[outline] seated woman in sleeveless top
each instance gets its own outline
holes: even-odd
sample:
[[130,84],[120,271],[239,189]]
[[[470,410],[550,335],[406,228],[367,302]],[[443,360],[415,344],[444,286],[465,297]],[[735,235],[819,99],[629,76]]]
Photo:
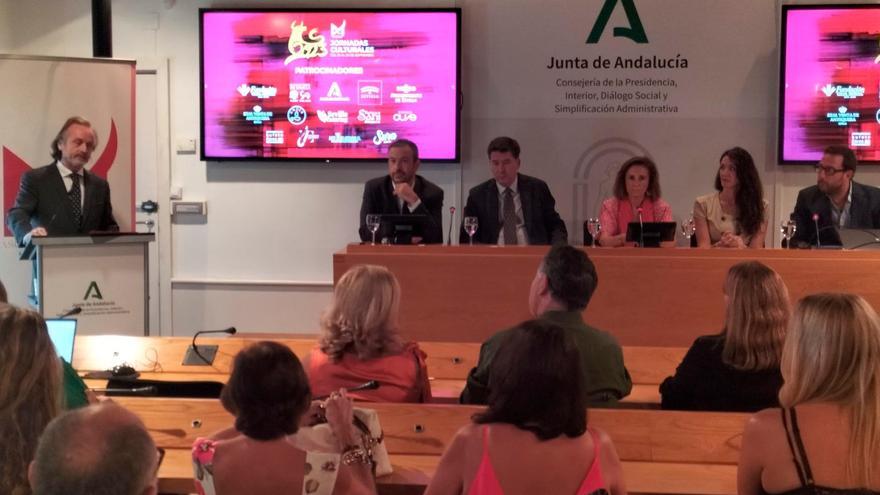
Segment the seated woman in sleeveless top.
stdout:
[[660,386],[662,409],[730,411],[754,412],[764,408],[778,406],[778,393],[782,383],[780,361],[790,310],[788,293],[785,283],[775,271],[757,261],[740,262],[731,267],[723,287],[726,305],[725,323],[720,334],[697,337],[673,376],[666,378]]
[[779,494],[880,494],[880,320],[872,307],[859,296],[847,294],[817,294],[803,298],[795,310],[782,355],[782,372],[785,382],[780,392],[781,409],[768,409],[755,414],[746,425],[738,469],[738,493],[742,495]]
[[[302,365],[289,348],[278,343],[262,341],[245,348],[235,358],[230,378],[220,397],[225,409],[235,416],[234,427],[217,433],[210,437],[197,439],[192,451],[196,488],[200,495],[215,495],[253,493],[258,494],[375,494],[371,466],[351,429],[353,412],[351,402],[343,391],[335,393],[323,403],[317,403],[310,409],[310,391]],[[301,426],[307,426],[318,409],[322,411],[338,445],[316,447],[313,442],[296,434]]]
[[744,148],[736,147],[726,151],[722,154],[714,185],[717,192],[704,195],[696,198],[693,211],[697,247],[756,248],[763,248],[765,244],[769,203],[764,199],[762,183],[752,157]]
[[603,201],[599,218],[601,230],[596,240],[602,247],[620,247],[626,245],[626,234],[629,223],[638,221],[640,211],[643,222],[673,222],[671,206],[662,199],[658,172],[655,164],[649,157],[635,157],[626,161],[619,169],[613,187],[613,196]]
[[460,429],[443,455],[425,495],[508,495],[550,493],[564,495],[612,494],[626,495],[620,463],[611,439],[602,430],[588,428],[579,352],[562,328],[548,321],[532,320],[521,324],[507,336],[492,364],[490,393],[486,412],[474,416],[474,423]]
[[317,346],[304,361],[313,394],[322,396],[340,388],[354,388],[372,380],[379,382],[378,389],[357,391],[350,394],[356,400],[380,402],[429,402],[431,396],[425,361],[426,356],[414,342],[403,342],[398,334],[398,316],[400,300],[400,287],[394,275],[384,266],[358,265],[346,272],[335,285],[333,302],[322,318],[321,324],[324,333]]

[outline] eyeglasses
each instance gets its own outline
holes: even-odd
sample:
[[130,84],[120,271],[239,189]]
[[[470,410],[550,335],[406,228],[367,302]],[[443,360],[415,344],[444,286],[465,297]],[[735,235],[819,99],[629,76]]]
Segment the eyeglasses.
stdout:
[[847,169],[837,169],[832,167],[828,167],[819,165],[815,165],[815,169],[818,174],[820,172],[827,176],[833,176],[838,173],[845,172]]
[[158,461],[156,467],[156,472],[157,476],[162,463],[165,456],[165,449],[161,447],[157,447],[156,449],[158,454]]

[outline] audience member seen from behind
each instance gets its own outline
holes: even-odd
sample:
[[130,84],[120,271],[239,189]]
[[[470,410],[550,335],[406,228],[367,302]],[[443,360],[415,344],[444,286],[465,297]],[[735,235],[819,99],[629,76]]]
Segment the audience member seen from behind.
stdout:
[[723,152],[715,181],[716,193],[712,193],[696,198],[693,213],[698,247],[764,248],[769,204],[763,197],[763,188],[753,158],[744,148],[736,147]]
[[403,342],[398,334],[398,317],[401,293],[398,281],[386,267],[372,265],[358,265],[346,272],[336,284],[333,302],[322,318],[321,325],[324,332],[317,347],[310,354],[305,363],[312,391],[317,396],[325,396],[340,388],[353,388],[372,380],[379,381],[379,389],[351,392],[351,396],[357,400],[387,402],[427,402],[431,397],[424,354],[415,342]]
[[872,307],[861,297],[848,294],[817,294],[803,298],[795,309],[783,352],[782,371],[785,382],[780,392],[781,409],[766,409],[754,415],[745,426],[738,470],[738,493],[742,495],[775,494],[880,494],[880,320]]
[[[613,335],[585,324],[582,315],[598,284],[598,277],[595,267],[584,251],[570,246],[553,246],[541,263],[531,284],[528,301],[530,313],[542,320],[561,326],[572,339],[581,356],[581,368],[585,399],[590,406],[611,406],[630,393],[632,386],[631,378],[624,365],[621,348]],[[511,331],[504,330],[490,337],[481,347],[477,366],[470,371],[460,401],[467,404],[486,404],[490,392],[492,363]]]
[[474,423],[459,430],[441,459],[434,477],[426,491],[426,495],[499,495],[503,493],[543,493],[583,495],[597,493],[626,494],[619,459],[610,438],[602,431],[588,427],[580,352],[565,329],[548,321],[531,320],[512,330],[492,365],[491,391],[486,412],[474,416]]
[[52,421],[41,436],[35,459],[29,470],[29,477],[35,495],[152,495],[158,493],[157,473],[164,456],[164,450],[158,449],[140,419],[131,412],[117,405],[103,404],[79,409],[62,415]]
[[344,393],[334,393],[322,405],[337,444],[332,452],[320,452],[312,446],[307,446],[294,435],[309,420],[310,394],[307,378],[300,362],[289,348],[274,342],[261,341],[246,348],[235,357],[230,378],[221,395],[222,404],[235,418],[234,427],[219,432],[208,438],[198,438],[193,447],[193,460],[199,493],[235,494],[244,493],[305,493],[304,486],[309,489],[308,493],[335,494],[374,494],[375,490],[370,462],[351,431],[353,412],[351,401]]
[[[62,378],[63,402],[64,408],[68,410],[86,406],[91,403],[97,403],[98,399],[92,391],[88,389],[85,383],[75,370],[70,363],[66,362],[63,358],[59,358],[61,362],[62,372]],[[5,288],[0,281],[0,304],[8,303],[8,298]]]
[[655,164],[649,157],[635,157],[626,161],[619,169],[613,187],[613,196],[603,201],[599,218],[602,229],[597,240],[602,247],[620,247],[625,245],[627,228],[630,222],[639,222],[639,211],[643,222],[673,222],[671,206],[662,199],[658,172]]
[[39,437],[48,423],[62,411],[61,388],[62,373],[60,363],[42,317],[35,312],[0,303],[0,494],[22,495],[31,493],[27,479],[27,464],[33,459]]
[[666,378],[660,387],[663,409],[731,411],[754,411],[778,405],[778,393],[782,383],[780,361],[790,310],[787,286],[776,272],[758,261],[740,262],[729,269],[723,288],[726,305],[724,326],[720,334],[697,337],[673,376]]

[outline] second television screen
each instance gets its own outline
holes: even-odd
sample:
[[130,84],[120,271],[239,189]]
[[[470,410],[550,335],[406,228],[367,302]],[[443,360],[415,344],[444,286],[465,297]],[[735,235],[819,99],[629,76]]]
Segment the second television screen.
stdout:
[[201,13],[202,124],[202,158],[208,160],[322,160],[376,160],[385,157],[388,144],[400,137],[417,142],[422,160],[457,161],[458,157],[459,10],[455,9],[414,11],[240,11],[204,9]]

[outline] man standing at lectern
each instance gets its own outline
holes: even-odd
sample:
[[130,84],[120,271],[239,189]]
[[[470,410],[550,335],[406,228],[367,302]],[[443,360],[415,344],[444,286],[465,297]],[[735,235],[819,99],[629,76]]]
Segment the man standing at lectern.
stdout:
[[89,121],[79,117],[69,117],[50,145],[55,163],[26,172],[22,177],[18,194],[14,206],[9,210],[8,224],[20,246],[28,244],[33,236],[86,234],[92,231],[118,231],[119,227],[112,214],[109,185],[106,181],[85,169],[97,144],[97,136]]
[[369,180],[365,185],[360,213],[360,224],[359,233],[362,241],[371,240],[371,234],[366,225],[366,216],[372,214],[404,214],[423,215],[427,216],[421,243],[443,243],[442,222],[442,207],[444,194],[442,189],[417,174],[420,163],[416,144],[406,139],[398,139],[390,144],[388,151],[388,175]]
[[[565,244],[568,236],[565,224],[555,209],[555,200],[546,182],[540,179],[519,173],[520,165],[520,147],[517,141],[509,137],[497,137],[489,143],[487,151],[492,178],[472,188],[469,193],[463,217],[477,217],[478,225],[474,240],[482,244],[513,245],[531,245]],[[463,245],[469,238],[462,223],[460,241]]]

